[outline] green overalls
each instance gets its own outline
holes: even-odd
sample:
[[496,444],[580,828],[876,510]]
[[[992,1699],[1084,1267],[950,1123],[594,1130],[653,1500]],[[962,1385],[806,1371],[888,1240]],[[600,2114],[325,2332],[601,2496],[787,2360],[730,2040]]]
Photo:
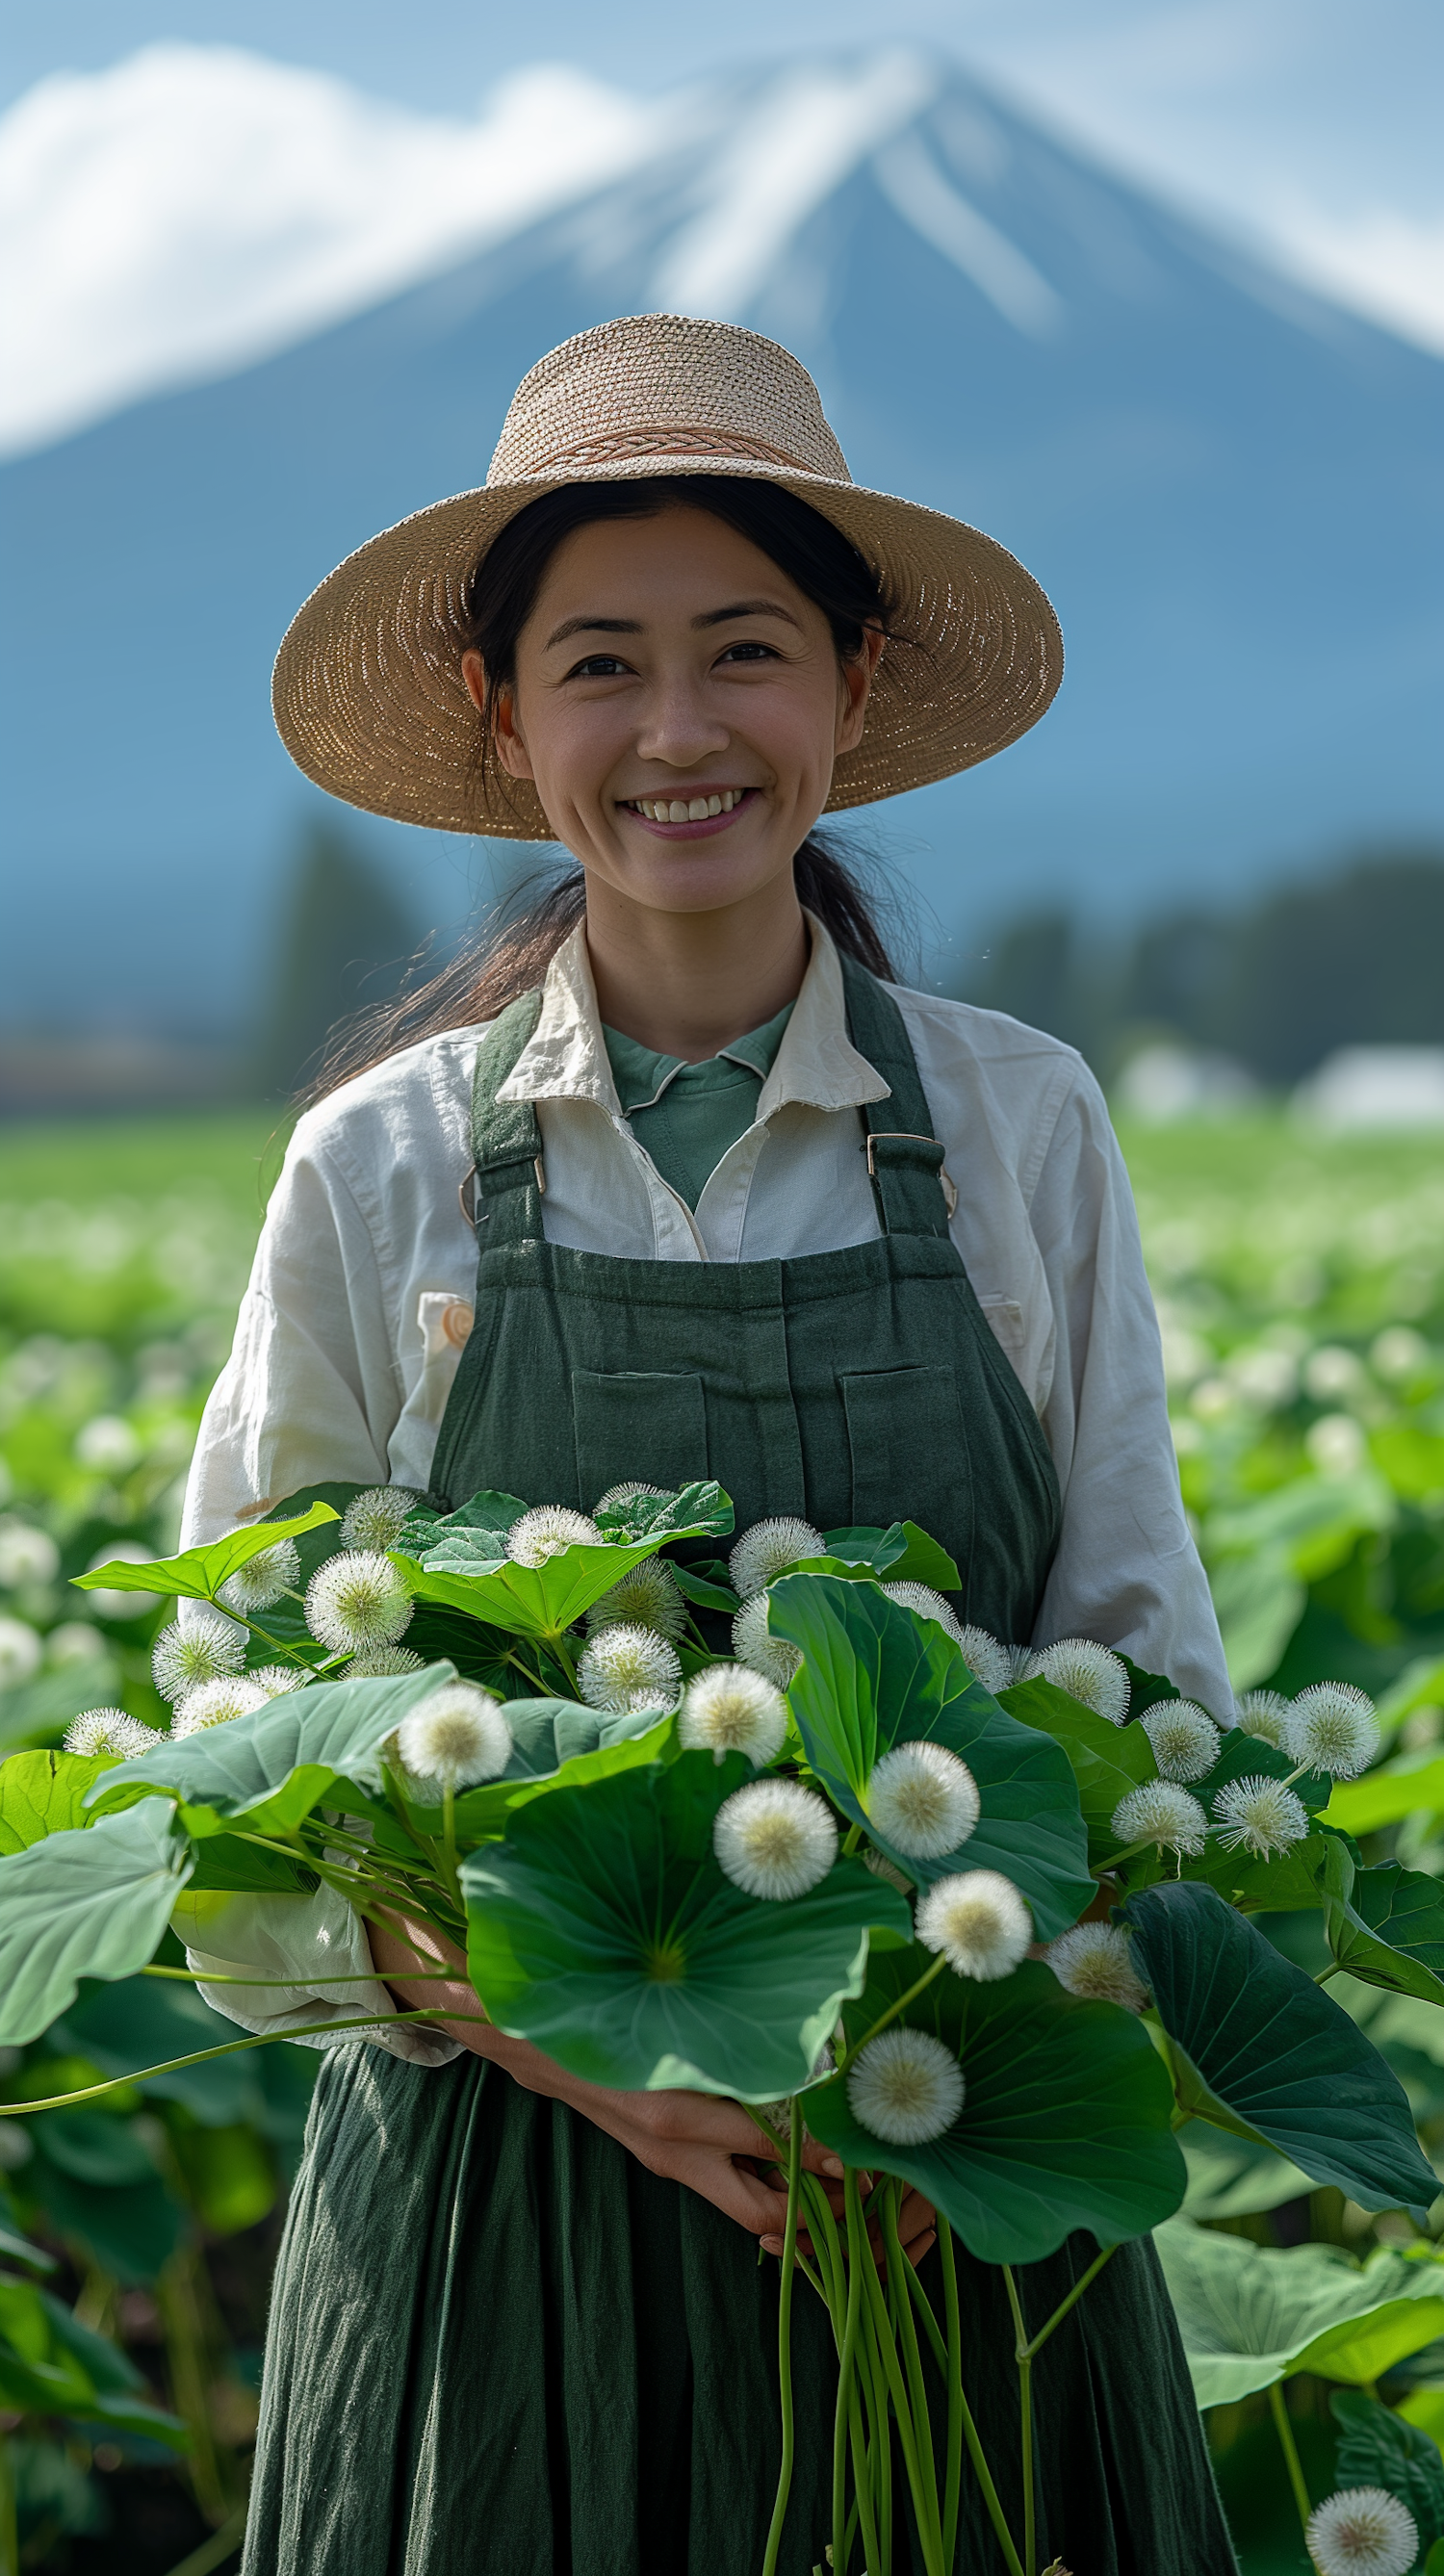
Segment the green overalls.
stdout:
[[[275,2287],[245,2576],[758,2576],[777,2472],[776,2265],[709,2202],[652,2174],[588,2120],[469,2056],[433,2071],[355,2046],[325,2057]],[[960,1613],[1007,1639],[1029,1636],[1058,1538],[1057,1477],[1038,1420],[986,1323],[950,1235],[933,1126],[900,1013],[877,981],[845,960],[849,1035],[892,1088],[862,1114],[883,1233],[843,1252],[740,1264],[620,1260],[550,1244],[542,1233],[542,1141],[532,1105],[495,1099],[538,1021],[539,994],[513,1004],[479,1047],[474,1098],[478,1267],[476,1319],[440,1429],[433,1489],[455,1505],[483,1486],[587,1510],[615,1483],[716,1477],[735,1500],[738,1530],[769,1514],[800,1514],[821,1528],[915,1518],[957,1559]],[[1233,2576],[1234,2568],[1157,2259],[1146,2241],[1116,2254],[1036,2365],[1041,2565],[1059,2553],[1076,2576]],[[829,2530],[833,2349],[823,2309],[803,2290],[793,2304],[798,2460],[779,2576],[810,2576]],[[977,2329],[964,2378],[999,2487],[1019,2529],[1017,2380],[1002,2276],[959,2250],[964,2312]],[[1021,2275],[1027,2316],[1041,2323],[1096,2250],[1084,2236]],[[966,2472],[958,2569],[1001,2576],[1002,2559]],[[896,2576],[912,2564],[900,2521]]]

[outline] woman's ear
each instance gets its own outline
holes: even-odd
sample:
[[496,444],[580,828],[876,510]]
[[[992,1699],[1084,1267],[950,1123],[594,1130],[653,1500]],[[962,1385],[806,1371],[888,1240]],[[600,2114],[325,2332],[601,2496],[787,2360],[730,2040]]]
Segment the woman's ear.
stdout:
[[855,749],[863,737],[867,705],[874,677],[886,643],[886,637],[878,626],[868,624],[863,631],[863,647],[859,656],[840,665],[841,692],[835,751],[841,753]]
[[503,769],[514,778],[532,780],[534,773],[516,719],[515,692],[511,684],[497,688],[492,705],[488,711],[485,668],[480,653],[471,649],[462,656],[461,671],[469,695],[484,721],[490,721],[495,748]]

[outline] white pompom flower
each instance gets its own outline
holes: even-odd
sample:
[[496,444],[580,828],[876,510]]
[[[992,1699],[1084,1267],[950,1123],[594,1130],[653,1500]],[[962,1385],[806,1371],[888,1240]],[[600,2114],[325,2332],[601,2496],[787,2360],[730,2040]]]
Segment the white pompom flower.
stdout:
[[737,1659],[772,1682],[779,1690],[786,1691],[804,1661],[800,1650],[788,1640],[772,1637],[768,1630],[768,1597],[765,1590],[748,1598],[733,1619],[731,1633],[732,1649]]
[[365,1490],[355,1497],[344,1514],[339,1533],[342,1546],[349,1549],[384,1552],[394,1546],[419,1499],[415,1490],[402,1487],[382,1487]]
[[1284,1694],[1268,1689],[1259,1688],[1245,1691],[1238,1695],[1236,1702],[1237,1723],[1241,1731],[1278,1749],[1284,1748],[1285,1728],[1292,1703]]
[[962,1627],[960,1642],[964,1658],[977,1681],[983,1689],[996,1696],[1019,1679],[1027,1657],[1026,1652],[1000,1641],[989,1632],[974,1624]]
[[897,1744],[875,1764],[866,1786],[866,1806],[869,1819],[878,1836],[908,1859],[941,1859],[957,1849],[974,1832],[980,1813],[980,1796],[971,1770],[954,1752],[932,1742],[920,1739]]
[[152,1653],[152,1671],[159,1696],[173,1703],[198,1686],[241,1670],[247,1645],[247,1630],[217,1612],[202,1608],[192,1613],[184,1626],[174,1621],[158,1635]]
[[881,1589],[888,1598],[919,1616],[933,1621],[942,1626],[955,1643],[963,1645],[965,1632],[944,1597],[931,1587],[917,1581],[883,1581]]
[[512,1525],[506,1536],[506,1553],[513,1562],[535,1570],[574,1545],[603,1545],[602,1536],[594,1520],[578,1511],[558,1505],[543,1505],[526,1512]]
[[594,1518],[599,1520],[603,1514],[623,1511],[630,1505],[643,1500],[668,1499],[667,1490],[645,1482],[634,1481],[621,1483],[609,1489],[594,1506]]
[[358,1654],[345,1665],[339,1678],[346,1680],[373,1678],[395,1678],[422,1669],[423,1658],[413,1651],[400,1646],[384,1646]]
[[727,1562],[734,1589],[744,1601],[761,1592],[798,1561],[825,1555],[826,1547],[821,1533],[800,1518],[772,1517],[753,1525],[734,1545]]
[[252,1714],[268,1705],[270,1695],[248,1675],[223,1676],[197,1686],[185,1694],[177,1704],[172,1723],[172,1737],[179,1738]]
[[112,1707],[102,1707],[83,1712],[74,1719],[64,1737],[64,1750],[68,1753],[85,1756],[107,1755],[123,1761],[139,1756],[164,1740],[161,1734],[123,1711]]
[[417,1782],[434,1782],[444,1791],[463,1789],[501,1775],[514,1748],[511,1729],[496,1698],[476,1684],[462,1680],[443,1685],[405,1716],[397,1732],[397,1747],[403,1765]]
[[1227,1850],[1245,1849],[1254,1856],[1267,1857],[1304,1839],[1309,1830],[1309,1815],[1293,1791],[1273,1778],[1254,1776],[1227,1783],[1214,1798],[1213,1811],[1221,1829],[1217,1838]]
[[915,1934],[924,1947],[942,1954],[956,1974],[980,1982],[995,1982],[1013,1973],[1033,1940],[1032,1918],[1026,1903],[1014,1885],[998,1872],[981,1869],[947,1876],[928,1889],[915,1910]]
[[786,1737],[787,1705],[775,1685],[743,1664],[720,1662],[696,1674],[685,1688],[678,1725],[678,1741],[684,1749],[709,1749],[719,1764],[730,1751],[742,1752],[759,1768],[776,1758]]
[[681,1661],[672,1645],[652,1629],[633,1623],[621,1623],[603,1628],[584,1647],[577,1664],[577,1688],[584,1704],[596,1710],[611,1713],[632,1713],[654,1708],[663,1713],[675,1709],[681,1694]]
[[1186,1788],[1162,1779],[1140,1785],[1121,1798],[1112,1818],[1112,1830],[1122,1847],[1150,1843],[1181,1855],[1198,1856],[1205,1848],[1208,1820],[1201,1804]]
[[1387,2490],[1372,2486],[1341,2490],[1314,2509],[1306,2526],[1307,2547],[1319,2576],[1407,2576],[1419,2553],[1418,2527],[1408,2509]]
[[905,2026],[886,2029],[862,2048],[844,2080],[850,2110],[860,2126],[886,2144],[898,2146],[924,2145],[947,2133],[963,2108],[966,2084],[957,2059],[941,2040],[929,2033]]
[[589,1636],[608,1625],[631,1622],[645,1627],[673,1642],[683,1633],[687,1618],[687,1604],[671,1567],[660,1558],[654,1558],[632,1568],[588,1610],[585,1620]]
[[1070,1638],[1058,1642],[1030,1656],[1025,1678],[1044,1678],[1111,1723],[1121,1726],[1127,1719],[1131,1687],[1127,1671],[1120,1658],[1105,1647],[1085,1638]]
[[1142,2012],[1148,2001],[1148,1991],[1133,1967],[1131,1939],[1120,1927],[1103,1922],[1087,1922],[1077,1925],[1050,1944],[1044,1952],[1045,1960],[1067,1991],[1082,1998],[1107,2001],[1134,2013]]
[[1151,1744],[1161,1777],[1175,1782],[1190,1783],[1203,1778],[1214,1768],[1220,1755],[1221,1733],[1207,1712],[1197,1703],[1182,1699],[1157,1702],[1145,1712],[1141,1722]]
[[295,1588],[301,1572],[299,1552],[294,1541],[287,1539],[251,1558],[219,1587],[219,1598],[229,1609],[243,1616],[269,1609]]
[[277,1698],[306,1685],[311,1677],[306,1667],[271,1663],[250,1669],[245,1677],[265,1692],[267,1698]]
[[1341,1682],[1325,1682],[1308,1687],[1295,1697],[1284,1725],[1284,1749],[1294,1762],[1342,1779],[1353,1779],[1367,1766],[1379,1743],[1379,1729],[1373,1701],[1362,1690]]
[[714,1819],[713,1844],[718,1863],[730,1881],[751,1896],[773,1903],[798,1899],[825,1878],[837,1853],[837,1826],[823,1798],[788,1779],[767,1779],[748,1784],[726,1799]]
[[373,1551],[346,1551],[325,1561],[312,1577],[305,1598],[305,1621],[312,1635],[334,1652],[353,1654],[396,1643],[410,1623],[415,1603],[400,1570],[385,1554]]

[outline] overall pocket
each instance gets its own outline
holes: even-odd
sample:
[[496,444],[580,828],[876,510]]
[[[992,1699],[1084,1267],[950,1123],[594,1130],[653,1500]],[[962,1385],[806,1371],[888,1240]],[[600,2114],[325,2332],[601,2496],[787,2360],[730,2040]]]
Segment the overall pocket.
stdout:
[[895,1519],[912,1519],[940,1542],[957,1561],[966,1583],[972,1540],[972,1481],[955,1371],[950,1364],[844,1375],[841,1380],[851,1458],[853,1517],[858,1526],[886,1526]]
[[697,1373],[633,1372],[604,1373],[574,1368],[571,1379],[578,1485],[584,1510],[591,1511],[601,1496],[616,1484],[637,1481],[672,1490],[708,1475],[706,1414],[703,1378]]

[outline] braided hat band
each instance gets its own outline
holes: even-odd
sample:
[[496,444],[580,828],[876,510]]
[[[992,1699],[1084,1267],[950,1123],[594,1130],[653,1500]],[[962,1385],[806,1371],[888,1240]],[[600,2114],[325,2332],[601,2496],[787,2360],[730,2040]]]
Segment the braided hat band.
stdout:
[[500,530],[535,498],[569,484],[706,473],[770,480],[808,503],[849,538],[897,603],[890,632],[915,651],[889,649],[876,671],[862,743],[837,760],[827,811],[846,810],[956,773],[1007,747],[1044,714],[1062,678],[1062,638],[1046,594],[1005,548],[957,519],[854,484],[808,371],[778,344],[733,325],[658,314],[614,320],[560,345],[531,369],[512,400],[484,486],[435,504],[373,538],[332,572],[298,612],[279,650],[272,687],[276,724],[293,759],[318,785],[355,806],[428,827],[539,842],[556,838],[533,788],[479,762],[479,719],[461,674],[467,584]]

